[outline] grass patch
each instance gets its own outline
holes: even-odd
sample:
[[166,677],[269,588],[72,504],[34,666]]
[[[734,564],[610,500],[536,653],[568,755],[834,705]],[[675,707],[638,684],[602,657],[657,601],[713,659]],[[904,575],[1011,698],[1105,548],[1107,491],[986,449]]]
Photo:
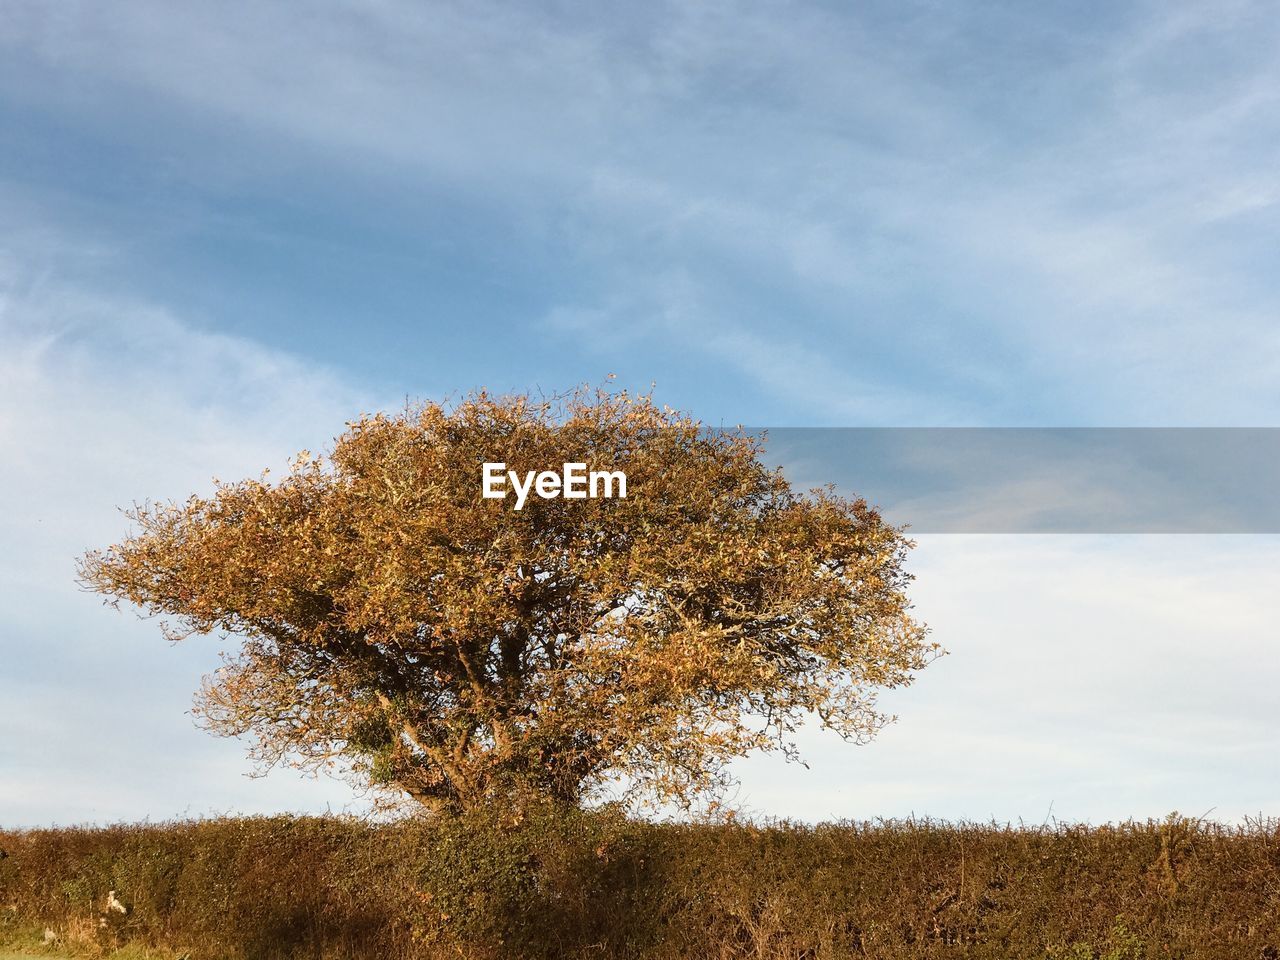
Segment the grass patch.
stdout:
[[[45,942],[44,927],[18,926],[10,916],[8,924],[0,924],[0,960],[175,960],[172,952],[146,948],[135,944],[126,943],[117,947],[104,947],[96,937],[91,937],[68,944],[61,935],[55,942]],[[72,929],[87,929],[88,924],[72,924]]]

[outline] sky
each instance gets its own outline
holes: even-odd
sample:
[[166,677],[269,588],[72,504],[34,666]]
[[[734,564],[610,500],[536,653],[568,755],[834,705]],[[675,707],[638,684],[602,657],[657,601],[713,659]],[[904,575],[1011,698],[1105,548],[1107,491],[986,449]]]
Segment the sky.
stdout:
[[[0,498],[0,824],[120,821],[229,812],[360,809],[346,784],[279,771],[249,779],[243,744],[209,738],[185,714],[200,676],[217,661],[214,641],[166,645],[155,624],[104,608],[74,585],[74,559],[128,531],[118,509],[140,499],[179,498],[323,447],[356,414],[473,390],[561,389],[610,374],[712,424],[824,427],[1266,427],[1280,425],[1280,280],[1274,242],[1280,216],[1280,20],[1266,3],[444,3],[389,0],[300,4],[0,0]],[[885,701],[900,720],[864,748],[806,733],[807,770],[766,759],[742,763],[739,802],[749,812],[809,819],[917,815],[1039,823],[1205,813],[1228,820],[1280,810],[1275,632],[1280,544],[1274,536],[923,535],[911,562],[917,611],[950,654]]]

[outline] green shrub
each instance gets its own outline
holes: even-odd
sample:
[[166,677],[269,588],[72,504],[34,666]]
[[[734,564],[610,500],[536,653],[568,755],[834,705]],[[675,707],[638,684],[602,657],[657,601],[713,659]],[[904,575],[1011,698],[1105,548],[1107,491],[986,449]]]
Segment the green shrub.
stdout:
[[437,821],[427,836],[420,873],[424,906],[420,935],[425,941],[497,956],[506,954],[527,958],[560,957],[603,947],[625,930],[634,942],[640,932],[626,928],[645,886],[643,855],[637,833],[617,811],[589,812],[537,803],[515,815],[502,811],[485,811]]

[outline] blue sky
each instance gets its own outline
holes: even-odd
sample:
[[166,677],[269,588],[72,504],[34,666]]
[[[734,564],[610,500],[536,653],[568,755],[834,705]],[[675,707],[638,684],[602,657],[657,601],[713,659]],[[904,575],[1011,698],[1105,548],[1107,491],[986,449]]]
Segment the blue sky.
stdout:
[[[310,808],[347,802],[342,789],[275,776],[246,785],[239,745],[203,740],[181,713],[211,651],[165,648],[152,626],[109,614],[68,585],[74,556],[123,532],[113,507],[147,496],[179,496],[322,445],[356,412],[475,388],[560,388],[611,373],[713,423],[867,426],[1273,426],[1280,418],[1280,296],[1275,239],[1280,213],[1280,22],[1269,4],[758,3],[548,4],[133,2],[126,5],[0,0],[0,489],[8,504],[0,620],[0,820],[32,822],[230,809]],[[856,772],[778,792],[776,771],[756,775],[753,801],[771,812],[1039,816],[1048,802],[1080,791],[1068,818],[1157,814],[1204,799],[1234,816],[1280,799],[1259,692],[1278,680],[1269,655],[1276,546],[1270,538],[1060,540],[1016,537],[922,542],[919,605],[953,655],[895,702],[904,720],[877,745],[852,754],[824,745],[825,768]],[[1018,691],[1062,672],[1074,644],[1136,658],[1113,700],[1087,678],[1038,698],[1079,715],[1046,728],[1022,716]],[[1109,733],[1101,717],[1156,717],[1168,689],[1192,691],[1205,647],[1231,652],[1212,697],[1167,723],[1159,749]],[[1004,737],[945,677],[998,677],[987,698],[1008,694]],[[1149,789],[1108,802],[1095,785],[1134,767],[1148,762]],[[949,768],[930,749],[965,723],[983,732]],[[1092,730],[1097,744],[1072,780],[1054,758]],[[1020,782],[1001,780],[991,757],[1041,757]],[[1002,602],[985,585],[1028,569],[1044,571]],[[107,747],[93,733],[104,725],[145,739]],[[1254,745],[1224,760],[1225,740]],[[1053,626],[1032,630],[1030,609]]]

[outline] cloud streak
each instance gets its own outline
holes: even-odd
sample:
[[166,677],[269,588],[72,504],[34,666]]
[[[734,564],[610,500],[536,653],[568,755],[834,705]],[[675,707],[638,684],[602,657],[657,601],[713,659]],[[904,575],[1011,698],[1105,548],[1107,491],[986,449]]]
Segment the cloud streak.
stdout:
[[[140,101],[172,136],[165,149],[214,180],[286,177],[302,160],[397,191],[445,188],[500,217],[532,243],[550,243],[577,276],[560,280],[543,334],[565,315],[596,313],[632,330],[646,355],[676,341],[727,377],[749,377],[791,422],[842,424],[930,423],[1265,424],[1277,415],[1277,290],[1258,262],[1260,231],[1275,224],[1274,160],[1280,147],[1273,21],[1262,5],[1136,5],[1084,24],[1050,12],[1030,19],[1014,6],[947,11],[923,4],[837,12],[803,4],[537,8],[482,4],[345,4],[298,19],[285,8],[246,4],[211,8],[145,3],[109,14],[93,5],[13,3],[3,31],[11,99],[78,116]],[[575,349],[608,355],[615,340],[574,328]],[[221,139],[194,138],[179,117],[194,117]],[[1178,65],[1193,56],[1195,84]],[[119,137],[140,137],[122,117]]]
[[[179,497],[323,445],[356,412],[464,387],[596,383],[608,369],[713,423],[817,425],[1273,425],[1280,414],[1280,290],[1273,267],[1280,153],[1280,27],[1270,6],[1254,2],[1099,5],[1088,13],[1004,4],[555,4],[348,2],[308,9],[235,0],[217,6],[144,0],[122,6],[6,0],[0,13],[0,341],[0,497],[15,507],[0,518],[0,822],[22,823],[343,804],[346,788],[276,777],[246,784],[239,745],[208,740],[181,715],[212,646],[159,647],[154,626],[107,614],[72,585],[73,557],[124,532],[116,507],[139,497]],[[815,738],[812,774],[747,764],[744,792],[759,809],[810,816],[927,812],[945,815],[1105,817],[1216,809],[1224,817],[1275,807],[1267,642],[1276,614],[1271,540],[956,539],[927,541],[919,555],[920,610],[954,654],[887,704],[904,718],[870,748],[848,752]]]
[[807,770],[767,759],[744,763],[741,802],[750,809],[816,819],[924,815],[1037,822],[1051,815],[1065,822],[1161,817],[1173,810],[1231,821],[1273,810],[1279,801],[1269,745],[1280,730],[1269,700],[1278,677],[1270,639],[1276,616],[1276,538],[965,536],[922,536],[914,562],[916,611],[951,654],[929,667],[912,688],[890,693],[882,704],[900,717],[869,746],[854,748],[812,732],[800,744],[810,765]]
[[214,474],[232,480],[284,462],[306,442],[320,450],[346,419],[374,406],[369,396],[334,375],[236,338],[196,330],[155,306],[27,278],[12,256],[0,292],[0,441],[5,452],[0,497],[8,507],[0,519],[0,661],[0,820],[8,824],[64,822],[207,813],[221,809],[340,808],[352,799],[344,786],[281,775],[247,783],[241,745],[211,740],[184,715],[200,675],[216,664],[216,640],[196,641],[166,651],[154,624],[105,610],[75,585],[75,559],[86,550],[116,541],[128,528],[118,509],[142,498],[178,499],[208,488]]

